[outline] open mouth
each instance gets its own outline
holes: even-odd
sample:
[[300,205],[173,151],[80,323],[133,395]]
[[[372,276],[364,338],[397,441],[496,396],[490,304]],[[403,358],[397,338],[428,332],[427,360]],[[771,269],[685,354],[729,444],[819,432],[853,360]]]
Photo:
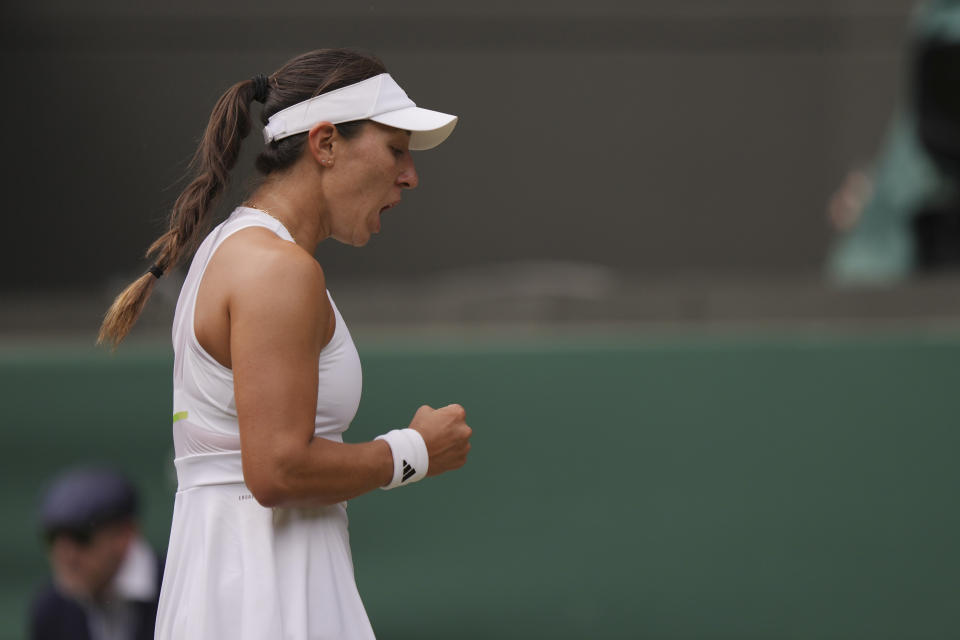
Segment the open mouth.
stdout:
[[399,200],[398,202],[394,202],[387,205],[381,208],[380,212],[381,214],[387,210],[392,208],[398,204],[399,204]]

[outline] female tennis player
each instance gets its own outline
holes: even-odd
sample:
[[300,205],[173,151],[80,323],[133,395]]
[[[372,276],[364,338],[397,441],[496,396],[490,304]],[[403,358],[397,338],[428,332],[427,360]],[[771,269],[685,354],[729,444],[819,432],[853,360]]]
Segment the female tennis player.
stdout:
[[169,229],[149,248],[156,264],[119,296],[105,318],[99,340],[119,343],[130,329],[157,278],[180,262],[198,239],[251,127],[250,102],[262,101],[265,147],[255,164],[264,177],[247,201],[205,237],[194,255],[179,298],[174,319],[174,440],[178,486],[156,630],[158,640],[373,638],[373,633],[354,581],[344,501],[374,489],[399,487],[464,465],[471,435],[462,406],[420,407],[408,428],[392,430],[368,443],[344,444],[341,437],[356,413],[361,395],[361,365],[347,326],[326,289],[323,270],[312,255],[320,242],[328,238],[361,247],[380,229],[380,217],[419,182],[410,151],[438,146],[453,130],[457,117],[417,107],[376,59],[345,50],[318,50],[298,56],[268,77],[260,75],[231,87],[216,104],[194,161],[195,177],[173,205]]

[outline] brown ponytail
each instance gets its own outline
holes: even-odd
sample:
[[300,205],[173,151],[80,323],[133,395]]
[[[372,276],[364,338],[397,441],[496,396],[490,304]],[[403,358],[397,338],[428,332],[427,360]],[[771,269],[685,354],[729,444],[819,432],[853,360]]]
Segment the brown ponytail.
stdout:
[[[308,52],[292,59],[268,78],[261,76],[235,84],[219,100],[213,110],[202,140],[190,165],[193,178],[177,199],[171,211],[168,230],[149,247],[146,257],[153,257],[159,272],[169,272],[191,252],[209,225],[209,215],[228,182],[230,172],[238,158],[242,141],[251,130],[250,104],[255,98],[265,102],[261,118],[264,125],[273,113],[319,94],[358,82],[386,71],[379,59],[343,49],[325,49]],[[110,342],[115,347],[124,339],[136,321],[152,291],[157,276],[147,272],[129,285],[115,300],[105,316],[98,338],[98,344]],[[303,133],[270,143],[256,160],[257,169],[265,174],[286,169],[300,157],[307,134]],[[343,137],[351,137],[359,131],[359,123],[342,123],[336,127]]]
[[[249,134],[251,126],[249,106],[253,99],[256,87],[253,79],[233,85],[219,100],[211,115],[202,140],[191,162],[190,169],[194,177],[177,199],[170,214],[168,230],[151,245],[146,254],[163,271],[171,271],[193,247],[198,238],[208,225],[208,217],[219,195],[223,192],[240,151],[242,139]],[[98,344],[109,342],[115,347],[124,339],[136,321],[152,291],[156,277],[148,271],[132,283],[117,297],[106,314],[98,338]]]

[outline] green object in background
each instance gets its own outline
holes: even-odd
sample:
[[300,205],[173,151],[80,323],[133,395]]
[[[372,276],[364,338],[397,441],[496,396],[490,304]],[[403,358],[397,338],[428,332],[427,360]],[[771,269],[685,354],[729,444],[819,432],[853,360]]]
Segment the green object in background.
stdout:
[[944,179],[923,148],[916,132],[917,125],[913,111],[902,106],[894,116],[872,177],[872,194],[864,205],[857,225],[848,232],[838,237],[829,257],[828,271],[834,283],[842,285],[880,285],[903,281],[912,273],[916,256],[910,224],[912,218],[933,194],[943,187]]
[[[872,172],[872,193],[865,203],[854,228],[838,237],[830,251],[827,263],[827,274],[837,285],[884,285],[903,281],[912,274],[916,260],[916,252],[911,225],[912,218],[937,195],[956,188],[935,164],[920,140],[915,106],[909,96],[904,95],[893,116]],[[917,5],[911,23],[910,47],[921,41],[934,38],[955,42],[960,41],[960,0],[928,0]],[[908,49],[908,67],[904,86],[912,91],[914,79],[913,51]]]
[[[359,344],[364,367],[364,397],[347,441],[361,441],[408,422],[419,404],[463,403],[475,432],[470,460],[464,469],[397,491],[375,492],[349,503],[356,578],[376,632],[383,638],[946,638],[959,630],[960,518],[953,506],[960,478],[956,463],[960,337],[781,334],[738,338],[586,339],[531,343],[486,341],[467,345]],[[45,564],[34,523],[35,500],[50,475],[79,458],[110,462],[131,474],[144,492],[146,534],[157,545],[166,541],[174,488],[170,426],[170,351],[122,349],[116,357],[86,350],[0,352],[6,441],[12,448],[3,472],[4,520],[0,592],[0,637],[19,637],[29,590],[45,577]]]

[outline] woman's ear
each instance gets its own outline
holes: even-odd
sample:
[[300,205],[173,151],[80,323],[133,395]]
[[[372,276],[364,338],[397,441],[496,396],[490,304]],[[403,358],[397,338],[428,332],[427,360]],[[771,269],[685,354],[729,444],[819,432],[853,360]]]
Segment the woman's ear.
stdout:
[[329,122],[321,122],[312,127],[308,133],[308,140],[307,145],[308,153],[313,157],[316,162],[325,167],[332,166],[334,159],[333,149],[334,143],[337,137],[337,131],[334,125]]

